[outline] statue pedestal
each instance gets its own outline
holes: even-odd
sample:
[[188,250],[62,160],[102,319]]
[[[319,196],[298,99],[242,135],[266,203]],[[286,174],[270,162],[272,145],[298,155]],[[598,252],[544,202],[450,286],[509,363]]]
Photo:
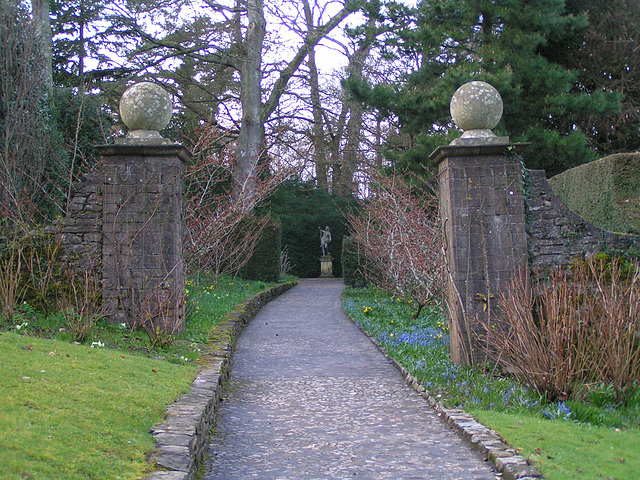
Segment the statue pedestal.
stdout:
[[321,271],[320,278],[333,278],[332,265],[333,259],[331,255],[324,255],[320,257]]

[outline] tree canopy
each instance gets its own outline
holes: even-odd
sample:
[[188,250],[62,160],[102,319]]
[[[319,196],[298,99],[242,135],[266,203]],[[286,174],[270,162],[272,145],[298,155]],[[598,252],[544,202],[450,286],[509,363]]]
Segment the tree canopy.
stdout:
[[579,70],[564,57],[584,51],[594,15],[583,9],[571,9],[564,0],[548,0],[533,2],[522,0],[424,0],[414,8],[390,1],[375,23],[380,55],[405,67],[398,79],[378,82],[374,80],[352,82],[352,90],[360,99],[387,116],[397,117],[401,132],[410,137],[409,147],[391,149],[390,154],[405,163],[422,162],[434,148],[459,134],[452,124],[448,109],[451,96],[458,87],[471,80],[483,80],[495,86],[502,95],[505,107],[502,121],[496,132],[509,135],[512,141],[530,141],[533,145],[525,154],[525,161],[530,168],[545,168],[549,175],[594,159],[597,153],[597,137],[603,133],[588,119],[610,117],[620,111],[622,91],[605,87],[585,88],[586,72]]

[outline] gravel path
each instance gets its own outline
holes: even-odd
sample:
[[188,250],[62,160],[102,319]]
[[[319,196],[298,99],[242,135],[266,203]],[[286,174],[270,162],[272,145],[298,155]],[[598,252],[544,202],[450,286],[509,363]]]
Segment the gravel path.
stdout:
[[341,309],[341,293],[343,286],[339,279],[300,280],[299,285],[265,306],[240,336],[234,356],[230,380],[211,442],[204,480],[269,479],[383,479],[494,480],[498,478],[490,464],[446,426],[424,400],[408,386],[397,371],[367,338],[347,318]]

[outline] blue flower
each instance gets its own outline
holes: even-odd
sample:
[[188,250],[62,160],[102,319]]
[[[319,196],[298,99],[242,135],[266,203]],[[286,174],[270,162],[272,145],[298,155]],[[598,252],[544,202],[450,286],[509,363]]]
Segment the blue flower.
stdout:
[[551,405],[549,409],[542,410],[543,415],[550,419],[556,419],[569,420],[573,417],[573,413],[568,405],[564,402],[558,402],[555,406]]

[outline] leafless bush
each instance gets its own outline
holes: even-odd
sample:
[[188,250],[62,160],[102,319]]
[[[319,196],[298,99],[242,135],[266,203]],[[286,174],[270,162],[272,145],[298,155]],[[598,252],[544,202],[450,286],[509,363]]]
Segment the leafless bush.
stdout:
[[597,308],[586,318],[593,331],[593,344],[590,351],[592,360],[589,372],[592,376],[591,381],[604,381],[612,384],[619,400],[625,400],[636,382],[640,382],[640,266],[636,261],[624,277],[619,259],[614,259],[610,264],[589,262],[587,275],[593,278],[592,284],[596,287],[593,294],[597,299]]
[[18,305],[25,301],[38,310],[44,312],[51,312],[55,306],[55,297],[54,286],[62,281],[61,244],[53,235],[41,232],[23,232],[14,229],[10,237],[0,238],[0,310],[5,318],[10,318]]
[[281,250],[280,255],[280,275],[282,276],[286,275],[290,273],[292,269],[291,261],[289,256],[288,247],[284,246]]
[[[422,307],[437,298],[440,293],[442,279],[441,234],[437,199],[430,188],[423,186],[416,188],[396,172],[386,176],[373,171],[370,197],[361,203],[361,211],[346,214],[352,235],[362,248],[366,258],[364,274],[368,282],[383,288],[392,294],[397,294],[410,298],[416,302],[417,306],[414,318],[418,316]],[[423,183],[414,177],[415,183]]]
[[83,342],[88,338],[96,321],[101,318],[101,289],[100,278],[96,269],[91,267],[80,270],[70,264],[66,271],[66,280],[63,285],[59,285],[58,306],[72,335],[74,341]]
[[197,133],[194,149],[197,155],[193,164],[188,167],[185,173],[185,179],[187,186],[186,213],[187,239],[185,246],[187,265],[191,271],[205,271],[213,275],[215,282],[223,274],[235,275],[249,260],[266,224],[266,218],[253,217],[254,209],[266,199],[287,176],[289,172],[270,173],[267,166],[258,168],[256,184],[249,188],[232,188],[232,173],[235,166],[235,156],[233,139],[228,138],[226,132],[213,125],[205,125]]
[[495,352],[496,360],[550,401],[579,397],[591,383],[606,383],[612,385],[620,401],[624,401],[629,391],[640,378],[640,351],[638,343],[638,334],[640,327],[640,268],[636,262],[627,277],[623,279],[620,263],[616,260],[607,265],[597,261],[579,262],[570,273],[559,269],[552,272],[548,280],[538,280],[531,286],[528,275],[522,272],[513,279],[509,292],[498,299],[505,320],[501,322],[496,320],[483,324],[486,346],[490,352]]
[[169,346],[173,341],[176,334],[184,328],[184,294],[169,286],[161,284],[150,291],[137,292],[130,288],[129,296],[132,300],[132,306],[127,313],[133,318],[126,324],[140,327],[147,335],[152,346],[163,348]]
[[7,242],[4,246],[4,250],[0,256],[0,310],[4,318],[8,319],[13,315],[17,307],[23,300],[27,286],[23,279],[26,276],[22,266],[22,248],[15,242]]

